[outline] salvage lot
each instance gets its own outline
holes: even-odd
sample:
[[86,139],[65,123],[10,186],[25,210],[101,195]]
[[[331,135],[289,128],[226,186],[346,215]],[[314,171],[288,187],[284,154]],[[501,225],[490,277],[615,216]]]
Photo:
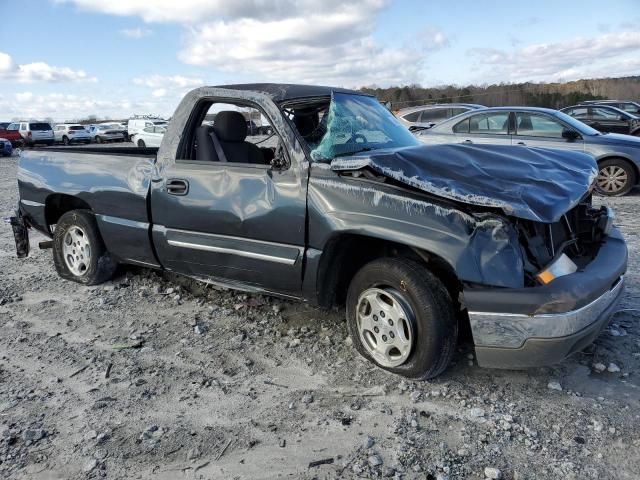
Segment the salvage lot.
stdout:
[[[432,382],[407,382],[371,366],[354,352],[347,337],[342,312],[328,312],[268,297],[218,290],[146,270],[128,269],[106,286],[85,287],[59,279],[53,269],[50,251],[36,249],[40,236],[32,238],[32,254],[27,260],[17,260],[8,223],[0,232],[0,477],[21,478],[351,478],[384,476],[410,478],[485,478],[485,467],[501,470],[503,478],[636,478],[640,467],[640,381],[640,332],[637,323],[640,294],[637,257],[639,252],[637,213],[640,202],[638,192],[623,198],[596,199],[613,207],[631,252],[626,291],[619,313],[593,347],[553,368],[517,372],[479,369],[470,358],[472,347],[463,344],[446,373]],[[10,216],[17,202],[16,159],[0,159],[1,217]],[[310,467],[310,462],[330,459],[334,462]],[[613,371],[596,372],[597,363]]]

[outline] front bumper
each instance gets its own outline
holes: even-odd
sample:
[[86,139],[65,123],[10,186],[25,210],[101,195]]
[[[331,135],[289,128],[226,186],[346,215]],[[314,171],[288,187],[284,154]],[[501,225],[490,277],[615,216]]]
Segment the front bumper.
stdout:
[[593,261],[581,271],[559,278],[547,285],[525,289],[486,289],[465,291],[465,299],[469,312],[469,318],[479,365],[496,368],[521,368],[550,365],[558,362],[589,345],[607,325],[624,291],[624,278],[627,262],[627,248],[619,232],[614,228]]

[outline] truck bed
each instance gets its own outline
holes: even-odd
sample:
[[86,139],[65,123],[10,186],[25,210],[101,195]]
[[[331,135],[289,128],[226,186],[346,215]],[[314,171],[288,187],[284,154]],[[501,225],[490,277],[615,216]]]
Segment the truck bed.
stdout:
[[117,147],[50,147],[32,149],[23,151],[19,160],[18,179],[20,198],[20,209],[31,226],[47,235],[51,235],[52,229],[65,205],[71,202],[74,208],[87,208],[93,211],[104,242],[109,250],[118,260],[147,265],[156,265],[149,234],[151,221],[148,211],[148,196],[157,148]]

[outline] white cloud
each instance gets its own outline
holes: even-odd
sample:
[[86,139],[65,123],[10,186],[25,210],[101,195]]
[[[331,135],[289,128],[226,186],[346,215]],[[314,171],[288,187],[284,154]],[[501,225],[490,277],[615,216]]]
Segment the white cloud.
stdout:
[[88,76],[84,70],[76,70],[66,67],[61,67],[51,66],[44,62],[35,62],[27,64],[16,64],[8,54],[0,52],[0,79],[7,80],[12,80],[21,83],[48,82],[52,83],[63,82],[73,82],[84,81],[95,82],[97,78]]
[[134,39],[139,39],[150,36],[154,32],[150,29],[144,28],[137,27],[139,28],[127,29],[123,29],[118,32],[123,36]]
[[[146,22],[170,22],[184,25],[186,32],[179,59],[188,64],[212,68],[229,74],[234,80],[277,81],[315,83],[332,83],[347,86],[380,85],[417,82],[426,52],[447,46],[449,40],[443,32],[434,30],[420,40],[426,43],[408,48],[383,45],[376,41],[373,36],[377,20],[389,0],[323,0],[233,0],[154,0],[111,0],[107,2],[96,2],[92,0],[57,0],[61,2],[71,3],[83,9],[114,15],[139,17]],[[156,84],[150,88],[166,88],[165,84]]]
[[[225,18],[229,19],[248,18],[271,19],[302,14],[306,12],[331,11],[342,5],[344,0],[325,0],[321,2],[314,0],[184,0],[177,1],[173,0],[112,0],[106,1],[84,0],[55,0],[59,3],[71,3],[85,10],[120,16],[136,16],[147,22],[157,22],[194,24],[214,18]],[[386,0],[369,0],[367,3],[375,8]]]
[[179,58],[187,64],[214,67],[223,71],[262,81],[272,81],[318,83],[332,83],[348,86],[359,86],[377,84],[406,83],[416,81],[422,63],[423,55],[406,48],[401,49],[381,46],[373,38],[375,18],[384,4],[376,0],[366,0],[347,3],[335,8],[331,12],[323,11],[271,20],[244,18],[236,20],[218,20],[190,27]]
[[155,89],[162,88],[181,88],[202,86],[205,81],[201,78],[178,75],[169,76],[157,75],[151,75],[146,77],[137,77],[133,79],[133,83],[140,86],[144,86]]
[[167,95],[167,90],[163,88],[159,88],[161,89],[156,89],[152,91],[152,96],[158,98],[159,98],[163,97]]
[[499,80],[516,81],[536,81],[569,80],[583,78],[590,76],[617,76],[633,73],[633,68],[637,68],[638,63],[637,59],[640,54],[640,31],[625,31],[614,33],[608,33],[590,38],[577,38],[563,42],[530,45],[513,51],[494,49],[475,49],[470,51],[471,55],[476,57],[480,66],[486,68],[483,74],[486,81]]

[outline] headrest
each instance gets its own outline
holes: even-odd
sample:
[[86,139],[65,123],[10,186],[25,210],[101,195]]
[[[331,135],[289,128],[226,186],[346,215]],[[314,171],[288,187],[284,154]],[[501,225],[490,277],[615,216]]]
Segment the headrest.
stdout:
[[243,142],[247,135],[247,123],[244,117],[240,112],[234,111],[222,111],[216,114],[214,122],[214,127],[219,140],[225,142]]

